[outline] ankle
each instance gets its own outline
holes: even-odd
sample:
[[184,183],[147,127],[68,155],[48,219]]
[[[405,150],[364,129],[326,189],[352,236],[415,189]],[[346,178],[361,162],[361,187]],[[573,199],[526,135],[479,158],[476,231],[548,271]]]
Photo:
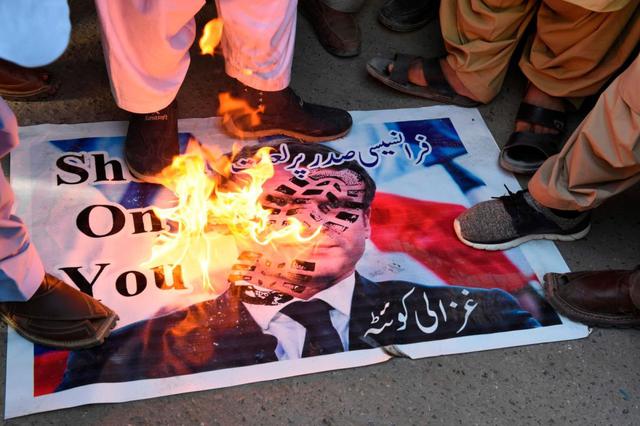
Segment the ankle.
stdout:
[[558,209],[548,208],[553,214],[562,218],[569,219],[571,219],[576,218],[585,213],[580,211],[574,210],[562,210]]
[[548,94],[534,85],[533,83],[529,83],[523,99],[524,102],[537,106],[553,110],[565,112],[564,99],[560,97],[556,97]]
[[458,76],[455,70],[451,66],[445,58],[440,59],[440,64],[442,72],[449,85],[460,95],[467,97],[477,102],[481,102],[463,83]]

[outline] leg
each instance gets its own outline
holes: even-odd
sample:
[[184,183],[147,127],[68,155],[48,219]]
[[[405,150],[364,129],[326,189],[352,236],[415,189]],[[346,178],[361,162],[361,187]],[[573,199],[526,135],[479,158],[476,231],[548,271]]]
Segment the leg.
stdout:
[[113,94],[117,104],[121,108],[134,113],[148,113],[160,110],[170,104],[175,98],[187,71],[190,61],[188,50],[194,41],[196,31],[193,17],[204,4],[204,0],[159,1],[124,0],[95,0],[101,27],[103,48]]
[[303,102],[289,87],[295,36],[296,12],[297,0],[259,0],[251,1],[217,0],[218,10],[225,26],[222,39],[222,45],[225,56],[227,74],[238,80],[233,95],[245,102],[248,108],[237,108],[230,103],[221,102],[222,124],[227,132],[238,138],[253,138],[276,135],[285,135],[309,142],[318,142],[336,139],[346,134],[352,126],[351,116],[344,110]]
[[610,197],[625,190],[640,180],[640,98],[637,87],[640,82],[640,58],[637,58],[629,68],[609,86],[601,96],[593,109],[568,140],[559,154],[547,160],[529,182],[529,190],[534,198],[547,207],[563,210],[586,210],[594,208]]
[[515,131],[503,148],[500,163],[505,169],[518,173],[534,173],[546,159],[558,152],[563,139],[565,100],[577,101],[579,97],[594,94],[626,60],[640,39],[640,9],[635,2],[630,2],[620,10],[613,12],[601,12],[589,10],[562,0],[544,0],[538,12],[536,32],[528,42],[520,62],[520,66],[530,82],[516,118]]
[[629,57],[640,40],[640,9],[637,1],[631,1],[622,9],[612,12],[600,12],[588,10],[561,0],[544,0],[540,7],[537,17],[537,31],[527,45],[520,60],[519,65],[525,75],[533,85],[551,97],[574,99],[592,95],[598,92]]
[[134,0],[95,0],[100,20],[103,48],[113,95],[119,107],[133,113],[130,118],[124,152],[126,164],[133,175],[142,181],[157,182],[157,176],[179,153],[177,126],[177,105],[175,98],[186,74],[190,61],[188,50],[194,41],[196,31],[193,17],[204,3],[204,0],[154,0],[150,1]]
[[533,16],[537,2],[517,0],[457,0],[455,1],[442,1],[440,8],[440,19],[443,37],[448,54],[443,69],[446,75],[451,73],[469,93],[471,98],[484,103],[490,102],[498,93],[503,83],[511,56]]
[[263,91],[279,91],[289,86],[295,39],[297,10],[297,0],[256,0],[248,1],[226,0],[217,0],[218,14],[225,24],[222,41],[227,74],[252,88]]
[[[36,249],[30,242],[26,227],[18,217],[12,215],[14,196],[0,165],[0,302],[13,301],[23,301],[29,299],[38,288],[44,277],[44,270]],[[0,97],[0,157],[4,156],[9,150],[18,144],[17,125],[15,117],[7,104]]]
[[408,65],[398,55],[394,61],[383,58],[374,58],[367,64],[367,70],[373,77],[398,90],[440,102],[464,106],[474,106],[480,103],[488,103],[496,96],[502,86],[511,56],[533,16],[536,5],[536,1],[516,0],[457,0],[440,2],[440,18],[442,34],[448,54],[438,62],[426,61],[416,58]]
[[590,227],[589,213],[584,211],[594,208],[605,200],[640,181],[640,95],[636,87],[640,82],[640,57],[606,89],[593,109],[570,138],[560,153],[548,159],[536,173],[529,183],[529,191],[521,191],[473,206],[455,220],[454,228],[460,240],[466,244],[478,248],[493,250],[509,248],[534,239],[575,240],[587,234]]
[[[31,244],[25,225],[12,212],[14,196],[0,166],[0,318],[6,322],[29,340],[45,345],[70,349],[77,349],[93,346],[102,342],[114,326],[118,317],[115,313],[94,299],[65,284],[61,281],[45,272],[35,247]],[[0,158],[18,144],[17,124],[14,115],[5,102],[0,97]]]

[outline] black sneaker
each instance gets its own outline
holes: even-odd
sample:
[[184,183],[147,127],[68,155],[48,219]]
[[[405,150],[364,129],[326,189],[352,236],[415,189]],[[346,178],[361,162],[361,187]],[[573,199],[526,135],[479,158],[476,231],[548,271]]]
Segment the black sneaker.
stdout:
[[454,228],[458,237],[464,244],[478,249],[489,250],[503,250],[515,247],[528,241],[542,239],[564,241],[573,241],[584,237],[590,231],[590,212],[576,213],[574,217],[560,217],[550,209],[540,204],[532,197],[528,191],[519,191],[515,193],[508,191],[508,195],[480,203],[470,208],[454,220]]
[[233,97],[245,100],[251,108],[261,110],[258,116],[260,120],[258,124],[252,123],[252,117],[250,113],[239,109],[231,111],[223,120],[223,128],[234,137],[243,138],[253,138],[277,135],[284,135],[307,142],[319,142],[337,139],[347,134],[352,127],[352,118],[347,111],[336,108],[306,103],[289,88],[274,92],[260,91],[238,83],[236,90],[231,93]]
[[164,168],[170,165],[174,156],[179,155],[178,129],[177,118],[177,103],[175,99],[169,106],[157,112],[145,114],[132,114],[130,120],[124,148],[125,161],[132,175],[145,182],[156,183],[160,182],[157,177]]

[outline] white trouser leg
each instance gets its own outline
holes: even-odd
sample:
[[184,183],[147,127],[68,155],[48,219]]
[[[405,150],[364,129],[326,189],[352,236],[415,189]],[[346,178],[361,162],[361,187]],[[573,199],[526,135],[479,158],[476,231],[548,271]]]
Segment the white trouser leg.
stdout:
[[257,90],[270,91],[282,90],[289,85],[294,48],[297,11],[297,0],[217,0],[218,13],[224,24],[222,43],[228,75]]
[[95,0],[101,27],[103,48],[111,83],[112,92],[117,104],[121,108],[134,113],[147,113],[159,110],[167,106],[174,99],[185,77],[190,61],[188,51],[194,40],[196,32],[194,16],[204,4],[204,0]]
[[[26,228],[20,219],[12,214],[14,196],[0,165],[0,302],[9,301],[21,301],[28,300],[38,288],[44,277],[44,270],[39,256],[34,246],[30,242]],[[7,154],[10,150],[18,144],[17,122],[14,115],[7,104],[0,97],[0,158]]]

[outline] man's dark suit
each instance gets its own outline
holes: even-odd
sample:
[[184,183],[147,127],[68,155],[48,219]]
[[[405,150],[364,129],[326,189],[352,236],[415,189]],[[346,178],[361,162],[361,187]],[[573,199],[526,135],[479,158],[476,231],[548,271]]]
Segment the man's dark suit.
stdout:
[[[277,342],[276,337],[264,334],[232,288],[217,299],[199,303],[167,315],[135,323],[118,330],[101,346],[71,353],[60,390],[96,382],[115,382],[164,377],[278,361],[275,352]],[[368,349],[373,347],[444,339],[460,336],[524,329],[540,326],[528,312],[522,310],[514,299],[504,291],[475,289],[450,286],[425,287],[402,281],[372,282],[356,274],[349,328],[349,350]],[[466,302],[468,306],[478,305],[469,313],[464,308]],[[464,323],[465,313],[469,318],[464,329],[457,334]]]

